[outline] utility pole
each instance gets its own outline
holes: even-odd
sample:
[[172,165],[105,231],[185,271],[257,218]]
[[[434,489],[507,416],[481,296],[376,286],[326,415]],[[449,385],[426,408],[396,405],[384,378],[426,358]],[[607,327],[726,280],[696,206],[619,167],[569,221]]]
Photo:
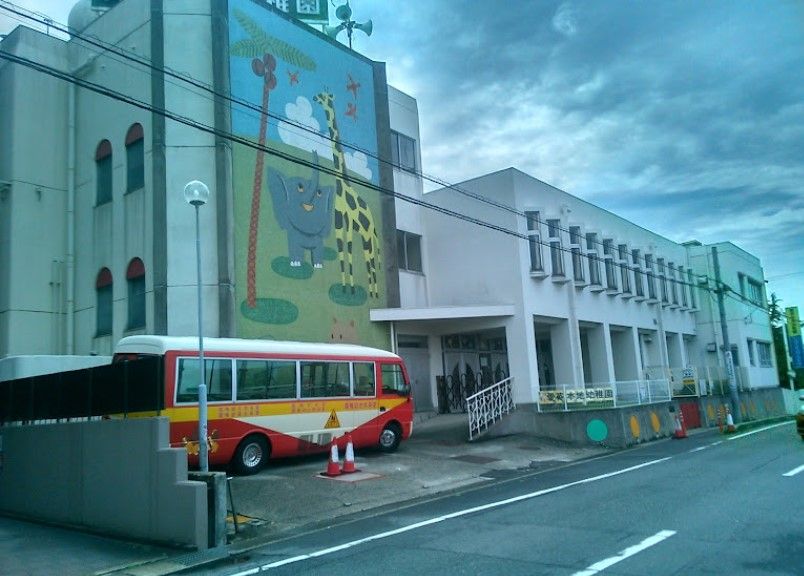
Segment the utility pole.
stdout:
[[730,398],[732,407],[732,413],[735,423],[742,422],[739,399],[732,355],[728,332],[725,309],[724,298],[725,287],[721,280],[720,268],[717,249],[715,245],[711,249],[715,274],[716,286],[724,352],[724,358],[728,377]]

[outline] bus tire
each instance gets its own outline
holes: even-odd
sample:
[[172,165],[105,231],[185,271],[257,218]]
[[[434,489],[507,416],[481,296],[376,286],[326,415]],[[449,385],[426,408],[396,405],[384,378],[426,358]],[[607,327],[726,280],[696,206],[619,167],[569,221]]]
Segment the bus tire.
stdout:
[[394,452],[398,447],[402,438],[402,431],[400,426],[395,421],[386,425],[382,431],[379,438],[379,446],[381,451],[387,453]]
[[239,475],[250,475],[255,474],[263,468],[270,455],[270,450],[268,442],[263,436],[257,434],[253,434],[243,439],[238,446],[235,452],[232,463],[232,467],[235,473]]

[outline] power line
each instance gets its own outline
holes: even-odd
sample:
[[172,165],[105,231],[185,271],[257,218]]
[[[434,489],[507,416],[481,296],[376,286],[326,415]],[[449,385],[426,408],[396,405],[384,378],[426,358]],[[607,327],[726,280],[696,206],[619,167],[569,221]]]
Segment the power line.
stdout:
[[[150,104],[89,81],[32,60],[0,50],[0,57],[7,60],[110,98],[159,115],[202,131],[311,169],[315,169],[335,177],[340,177],[340,171],[320,165],[265,145],[258,144],[246,138],[210,126],[164,109],[157,108]],[[378,192],[449,216],[543,246],[550,249],[579,256],[596,263],[611,261],[611,265],[622,270],[626,270],[645,275],[649,283],[659,280],[659,286],[669,281],[668,292],[672,292],[672,285],[690,286],[701,290],[712,291],[712,289],[693,284],[683,280],[655,274],[653,270],[643,270],[629,266],[627,263],[613,261],[612,256],[602,258],[597,254],[591,254],[565,247],[525,234],[415,198],[382,187],[365,180],[360,180],[361,185]]]
[[[377,186],[367,182],[363,182],[367,187],[402,200],[491,229],[505,233],[551,249],[580,256],[596,263],[612,260],[612,266],[638,274],[645,274],[649,283],[658,278],[660,283],[669,282],[680,286],[708,290],[683,279],[684,269],[670,267],[671,276],[665,275],[660,269],[660,275],[655,274],[647,257],[641,255],[634,258],[633,250],[626,250],[626,259],[614,261],[614,254],[605,253],[602,259],[595,249],[595,254],[589,254],[589,243],[607,248],[608,239],[598,240],[585,236],[587,248],[574,247],[565,248],[560,241],[558,246],[549,240],[542,240],[540,231],[537,239],[531,233],[523,234],[491,223]],[[3,9],[76,37],[100,49],[105,50],[157,72],[166,74],[203,91],[272,118],[280,122],[287,122],[295,127],[332,142],[332,138],[278,114],[267,111],[248,101],[217,92],[208,85],[187,75],[177,73],[167,68],[156,67],[147,59],[100,40],[82,35],[41,15],[47,22],[39,20],[20,11],[0,5]],[[165,110],[159,110],[148,104],[90,82],[50,68],[55,74],[51,75],[112,98],[158,114],[201,130],[307,167],[317,168],[334,176],[340,176],[337,171],[316,165],[268,146],[259,146],[249,140]],[[550,224],[551,220],[544,221],[537,217],[533,218],[523,211],[420,172],[413,171],[416,175],[489,205],[533,220],[552,229],[562,231],[574,236],[573,227],[565,228],[558,224]],[[396,168],[400,167],[355,145],[341,143],[350,149],[358,150],[379,161]],[[20,57],[14,57],[20,59],[16,62],[49,74],[48,67]],[[628,257],[645,264],[644,268],[629,265],[627,261]],[[616,253],[620,250],[612,244],[608,244]],[[696,275],[705,279],[710,280],[707,275]],[[681,275],[679,279],[674,278],[677,271]],[[15,4],[3,2],[19,9]],[[123,65],[130,65],[112,58]],[[210,99],[202,94],[195,95]]]
[[[2,2],[16,9],[0,5],[3,9],[40,24],[50,26],[74,38],[78,38],[95,47],[110,52],[148,68],[155,72],[162,73],[179,80],[214,96],[244,107],[260,115],[265,115],[279,122],[285,122],[298,129],[320,138],[333,141],[329,135],[324,135],[313,129],[275,112],[264,110],[253,102],[216,91],[213,87],[194,78],[190,75],[176,72],[166,67],[156,67],[150,60],[110,43],[102,41],[95,37],[86,36],[61,23],[57,23],[42,14],[26,10],[10,2]],[[480,202],[528,219],[528,212],[473,192],[434,176],[426,174],[420,170],[413,170],[412,173],[421,178]],[[340,141],[341,145],[350,149],[361,152],[368,157],[396,168],[402,167],[379,156],[366,149],[348,142]],[[595,239],[591,243],[606,248],[606,239]],[[548,221],[538,216],[533,219],[542,226],[549,226]],[[571,229],[563,227],[559,223],[555,228],[570,235]],[[648,262],[645,256],[640,255],[637,260],[647,266]],[[35,18],[25,12],[36,14]],[[123,61],[115,60],[127,66]],[[633,268],[634,273],[639,271]],[[587,236],[587,244],[590,242]],[[211,99],[195,93],[200,96]]]

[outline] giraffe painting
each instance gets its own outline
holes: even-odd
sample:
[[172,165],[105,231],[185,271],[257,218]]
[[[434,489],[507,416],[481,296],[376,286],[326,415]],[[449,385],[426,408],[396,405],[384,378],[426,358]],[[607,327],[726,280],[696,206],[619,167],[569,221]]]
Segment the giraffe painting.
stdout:
[[334,104],[334,96],[327,91],[323,91],[313,98],[323,108],[327,121],[335,168],[338,173],[336,177],[336,191],[334,203],[334,219],[337,247],[341,271],[341,286],[345,293],[349,287],[351,294],[355,293],[353,269],[353,233],[357,232],[361,239],[362,252],[366,265],[370,297],[378,298],[377,268],[380,264],[380,249],[375,223],[371,210],[352,184],[348,175],[344,153],[341,145]]

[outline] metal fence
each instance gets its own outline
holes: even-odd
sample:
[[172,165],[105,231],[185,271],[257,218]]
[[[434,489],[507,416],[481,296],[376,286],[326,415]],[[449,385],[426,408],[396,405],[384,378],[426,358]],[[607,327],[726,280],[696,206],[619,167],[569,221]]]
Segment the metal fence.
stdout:
[[666,379],[648,380],[620,381],[602,384],[589,384],[582,388],[566,385],[558,386],[552,389],[544,389],[540,391],[538,403],[538,411],[563,411],[584,410],[666,402],[671,399],[670,381]]
[[42,423],[89,418],[110,415],[125,415],[136,412],[158,412],[164,409],[164,385],[161,357],[151,357],[102,366],[0,382],[0,425]]
[[466,403],[469,422],[469,439],[471,440],[515,408],[513,397],[513,378],[509,377],[497,383],[474,394],[466,399]]

